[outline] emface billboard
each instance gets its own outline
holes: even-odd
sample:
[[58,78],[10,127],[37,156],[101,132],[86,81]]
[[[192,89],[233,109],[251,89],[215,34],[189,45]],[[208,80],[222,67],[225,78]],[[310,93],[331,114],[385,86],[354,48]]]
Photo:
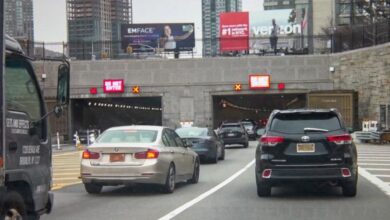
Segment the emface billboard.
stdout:
[[249,50],[249,16],[248,12],[233,12],[229,13],[220,13],[220,51],[226,51]]
[[134,52],[145,52],[166,51],[187,51],[192,50],[195,46],[194,23],[166,23],[164,24],[161,23],[157,24],[125,24],[121,26],[121,30],[122,48],[124,51],[129,53]]

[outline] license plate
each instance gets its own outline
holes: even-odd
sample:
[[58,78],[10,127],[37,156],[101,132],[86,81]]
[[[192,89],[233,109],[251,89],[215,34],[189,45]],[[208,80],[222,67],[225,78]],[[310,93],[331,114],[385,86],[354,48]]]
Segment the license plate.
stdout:
[[298,143],[297,146],[297,152],[300,153],[314,153],[315,151],[315,144],[313,143]]
[[125,159],[125,154],[117,153],[113,153],[111,154],[110,155],[110,162],[123,162]]
[[228,136],[231,137],[236,135],[232,133],[229,133]]

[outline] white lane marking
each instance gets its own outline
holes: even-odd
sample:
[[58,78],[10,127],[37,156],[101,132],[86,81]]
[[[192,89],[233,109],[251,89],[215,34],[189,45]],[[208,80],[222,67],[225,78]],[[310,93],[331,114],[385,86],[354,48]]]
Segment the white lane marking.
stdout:
[[161,220],[169,220],[173,218],[187,209],[206,198],[225,186],[231,182],[238,177],[248,169],[255,163],[255,160],[253,160],[242,169],[237,172],[227,179],[222,182],[216,186],[205,192],[192,200],[177,208],[171,212],[160,218],[158,219]]
[[51,155],[54,157],[68,156],[69,155],[80,154],[80,152],[78,151],[74,152],[66,153],[57,154]]
[[388,168],[365,168],[366,170],[373,171],[390,171],[390,169]]
[[382,156],[367,155],[363,155],[358,157],[359,158],[364,158],[362,159],[366,158],[370,158],[385,159],[390,159],[390,154],[389,156],[385,156],[381,155]]
[[390,164],[375,163],[362,163],[358,162],[358,165],[365,165],[380,166],[390,166]]
[[385,183],[385,182],[381,180],[377,177],[371,174],[364,169],[365,168],[359,167],[359,174],[368,180],[373,184],[380,188],[383,192],[389,196],[390,196],[390,185]]
[[378,162],[390,162],[390,159],[363,159],[359,158],[358,160],[364,162],[371,162],[369,161]]
[[381,159],[390,159],[390,156],[360,156],[357,158],[362,159],[370,159],[374,158]]
[[375,174],[375,176],[380,177],[390,177],[390,175],[380,174]]

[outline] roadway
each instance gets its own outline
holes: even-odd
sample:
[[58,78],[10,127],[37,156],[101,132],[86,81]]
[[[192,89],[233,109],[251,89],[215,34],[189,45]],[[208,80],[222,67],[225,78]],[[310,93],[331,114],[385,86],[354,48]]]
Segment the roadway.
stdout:
[[[270,198],[259,198],[256,193],[253,162],[256,143],[252,141],[248,149],[232,148],[227,149],[225,161],[221,161],[217,164],[202,164],[199,184],[180,184],[173,194],[163,194],[151,187],[105,187],[100,195],[90,195],[85,192],[83,185],[73,181],[69,187],[66,183],[56,182],[61,185],[54,192],[56,198],[52,214],[43,216],[42,219],[138,219],[184,219],[188,220],[211,219],[269,219],[273,220],[286,219],[338,219],[346,220],[350,219],[359,220],[373,219],[378,220],[389,219],[390,213],[389,205],[390,201],[390,172],[390,145],[359,145],[358,149],[360,154],[359,159],[361,175],[358,184],[358,195],[353,198],[346,198],[341,195],[341,190],[337,188],[307,186],[278,188],[274,189]],[[53,174],[59,180],[61,174]],[[68,153],[68,157],[78,157]],[[57,156],[53,157],[55,165]],[[63,178],[72,178],[68,176]]]

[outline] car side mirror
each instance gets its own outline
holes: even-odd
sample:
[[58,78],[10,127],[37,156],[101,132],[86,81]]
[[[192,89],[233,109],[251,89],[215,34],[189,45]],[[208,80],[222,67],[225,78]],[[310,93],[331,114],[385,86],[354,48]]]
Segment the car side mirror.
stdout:
[[191,148],[193,146],[192,142],[190,142],[187,140],[182,139],[183,143],[184,143],[184,147],[187,148]]
[[256,133],[258,136],[262,136],[265,132],[265,129],[261,128],[262,129],[258,129],[256,132]]

